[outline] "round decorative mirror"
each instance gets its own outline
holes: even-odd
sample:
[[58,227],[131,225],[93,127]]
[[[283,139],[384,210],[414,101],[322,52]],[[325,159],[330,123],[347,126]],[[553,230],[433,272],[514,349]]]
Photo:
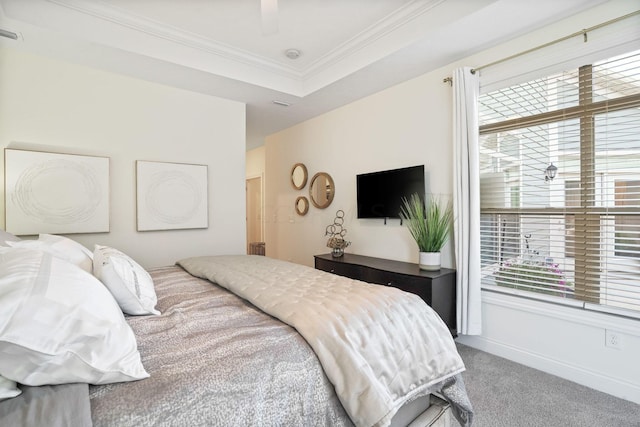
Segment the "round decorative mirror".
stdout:
[[311,181],[309,190],[311,202],[316,208],[323,209],[327,208],[331,203],[334,197],[335,189],[334,182],[330,175],[324,172],[319,172],[314,175]]
[[291,183],[295,189],[300,190],[304,188],[307,182],[308,177],[307,170],[306,166],[301,163],[297,163],[292,167],[291,174]]
[[305,196],[301,196],[296,199],[295,204],[295,209],[298,215],[303,216],[307,214],[309,208],[309,204],[308,200]]

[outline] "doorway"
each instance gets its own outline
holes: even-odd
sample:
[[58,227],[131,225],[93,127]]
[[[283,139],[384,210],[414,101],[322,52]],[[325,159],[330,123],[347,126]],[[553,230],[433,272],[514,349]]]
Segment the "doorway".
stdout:
[[247,254],[253,254],[264,255],[264,242],[262,204],[262,176],[246,179],[246,216]]

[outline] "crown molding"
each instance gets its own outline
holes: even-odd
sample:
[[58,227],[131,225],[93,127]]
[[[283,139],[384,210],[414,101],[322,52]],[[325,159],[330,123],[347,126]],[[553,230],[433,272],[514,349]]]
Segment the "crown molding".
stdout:
[[[173,26],[129,12],[100,0],[89,1],[83,0],[44,0],[50,3],[139,32],[147,36],[173,43],[226,60],[268,72],[293,81],[299,84],[332,68],[341,74],[338,68],[340,63],[357,54],[362,53],[370,46],[407,24],[419,18],[446,0],[414,0],[404,5],[305,67],[301,69],[225,44]],[[379,59],[379,57],[368,60],[364,54],[363,66]]]
[[125,11],[120,8],[108,4],[101,0],[89,2],[81,0],[46,0],[47,2],[88,15],[158,38],[232,61],[262,69],[291,79],[298,80],[302,78],[301,72],[293,67],[286,66],[276,61],[236,48],[160,22]]
[[304,77],[307,78],[320,73],[330,67],[335,65],[346,58],[359,52],[402,27],[419,18],[435,7],[447,0],[413,0],[377,22],[313,62],[303,70]]

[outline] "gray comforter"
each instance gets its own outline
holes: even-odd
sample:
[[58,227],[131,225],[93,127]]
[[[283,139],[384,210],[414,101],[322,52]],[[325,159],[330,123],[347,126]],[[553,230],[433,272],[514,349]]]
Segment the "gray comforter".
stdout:
[[124,427],[129,426],[258,426],[266,425],[295,426],[343,426],[352,425],[314,353],[301,336],[291,327],[265,314],[250,304],[208,281],[194,278],[178,266],[150,270],[156,286],[160,316],[129,317],[128,320],[136,335],[143,363],[151,377],[141,381],[90,387],[91,411],[94,426]]
[[[158,296],[158,307],[162,312],[161,316],[128,317],[128,321],[136,334],[143,362],[152,377],[140,381],[88,387],[84,384],[23,388],[23,395],[0,403],[0,425],[48,426],[52,425],[87,426],[159,426],[352,426],[352,422],[347,415],[315,354],[301,335],[289,326],[273,318],[242,299],[206,280],[198,279],[176,266],[151,270]],[[459,374],[433,386],[454,405],[454,413],[463,424],[470,422],[470,405]]]
[[67,427],[92,427],[87,384],[83,383],[37,386],[20,386],[22,392],[19,396],[6,400],[0,401],[0,427],[50,427],[54,426]]

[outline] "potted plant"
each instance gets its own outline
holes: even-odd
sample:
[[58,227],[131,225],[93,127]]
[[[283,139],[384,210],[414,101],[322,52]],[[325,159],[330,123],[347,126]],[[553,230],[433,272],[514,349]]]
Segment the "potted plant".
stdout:
[[453,224],[453,207],[451,202],[443,203],[436,198],[431,197],[425,205],[422,198],[417,193],[412,195],[409,199],[402,198],[402,203],[400,215],[403,220],[407,222],[407,227],[418,246],[420,253],[419,263],[420,269],[427,270],[439,270],[441,265],[441,249],[448,240]]

